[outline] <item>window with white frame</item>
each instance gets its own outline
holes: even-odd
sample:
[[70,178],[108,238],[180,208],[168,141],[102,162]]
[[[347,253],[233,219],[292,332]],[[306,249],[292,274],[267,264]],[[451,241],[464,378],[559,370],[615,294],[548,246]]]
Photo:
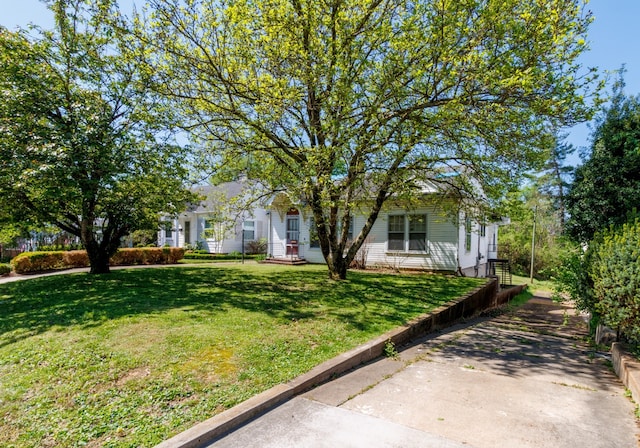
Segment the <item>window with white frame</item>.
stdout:
[[[319,239],[315,222],[314,218],[310,216],[309,221],[309,234],[310,248],[319,248],[320,246]],[[353,241],[353,237],[354,221],[353,217],[350,217],[348,231],[347,236],[348,246]],[[340,235],[341,229],[341,220],[338,227],[338,232]]]
[[255,240],[255,221],[244,221],[243,224],[244,239],[247,240],[252,241],[250,240]]
[[411,252],[424,253],[428,251],[427,236],[427,214],[410,214],[408,215],[390,215],[388,218],[388,240],[387,251]]
[[172,239],[173,233],[173,222],[169,221],[163,221],[161,224],[162,229],[164,232],[166,240],[167,239]]
[[319,248],[320,246],[319,240],[316,223],[314,218],[310,216],[309,225],[309,232],[310,248]]
[[465,249],[466,253],[471,251],[472,237],[472,222],[470,217],[466,215],[465,220]]

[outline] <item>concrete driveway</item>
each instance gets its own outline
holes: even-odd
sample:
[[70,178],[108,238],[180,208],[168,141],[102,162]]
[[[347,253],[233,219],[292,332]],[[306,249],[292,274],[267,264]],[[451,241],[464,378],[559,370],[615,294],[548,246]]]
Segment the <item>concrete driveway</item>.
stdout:
[[634,414],[635,405],[626,397],[624,387],[611,370],[606,354],[595,352],[585,341],[586,321],[567,305],[554,303],[545,298],[534,298],[518,310],[491,318],[481,318],[425,338],[402,351],[397,359],[386,358],[367,365],[291,400],[207,446],[217,448],[284,447],[390,447],[489,448],[502,447],[571,448],[575,447],[638,448],[638,428]]

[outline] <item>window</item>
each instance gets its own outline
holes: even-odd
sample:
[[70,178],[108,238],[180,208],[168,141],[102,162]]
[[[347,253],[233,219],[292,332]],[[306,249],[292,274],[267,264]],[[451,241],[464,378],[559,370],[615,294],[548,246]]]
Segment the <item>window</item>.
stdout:
[[427,215],[423,214],[417,214],[415,215],[391,215],[388,219],[388,245],[387,250],[392,251],[427,252]]
[[172,238],[173,228],[173,223],[170,221],[164,221],[161,223],[161,227],[165,234],[165,238],[170,239]]
[[347,240],[349,245],[353,242],[354,234],[354,218],[355,217],[351,216],[349,221],[349,225],[347,235]]
[[[319,248],[320,246],[319,239],[316,226],[315,221],[312,216],[309,221],[309,230],[310,248]],[[352,216],[349,222],[349,226],[347,234],[347,238],[348,246],[353,240],[353,236],[354,220]],[[338,230],[340,234],[340,227],[339,225]]]
[[317,229],[315,222],[315,220],[312,216],[309,221],[309,230],[310,248],[319,248],[320,246],[318,234]]
[[409,251],[426,251],[426,233],[427,229],[426,224],[426,215],[408,215],[409,227]]
[[191,222],[189,221],[185,221],[184,226],[184,234],[185,244],[190,244],[191,242]]
[[404,239],[405,215],[394,215],[389,217],[388,226],[388,251],[404,251]]
[[255,240],[255,221],[244,221],[243,224],[244,239],[247,240]]
[[486,237],[486,224],[481,224],[480,227],[480,236],[482,237]]
[[471,250],[472,236],[472,225],[471,218],[467,216],[466,218],[465,216],[465,250],[466,252],[470,252]]

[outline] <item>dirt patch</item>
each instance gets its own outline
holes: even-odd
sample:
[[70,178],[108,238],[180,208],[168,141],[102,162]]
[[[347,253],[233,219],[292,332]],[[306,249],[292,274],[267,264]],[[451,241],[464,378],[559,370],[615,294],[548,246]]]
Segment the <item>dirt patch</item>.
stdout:
[[139,367],[128,371],[116,381],[116,386],[122,386],[130,381],[145,378],[149,376],[151,372],[149,367],[143,366],[144,367]]

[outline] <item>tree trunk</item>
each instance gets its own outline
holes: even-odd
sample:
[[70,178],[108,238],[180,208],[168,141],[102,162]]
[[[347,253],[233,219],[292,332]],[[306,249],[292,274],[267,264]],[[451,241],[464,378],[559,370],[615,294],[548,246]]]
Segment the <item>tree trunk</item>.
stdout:
[[110,269],[109,262],[110,256],[103,251],[98,249],[94,254],[90,255],[88,249],[87,251],[90,261],[90,274],[106,274],[110,273]]
[[331,263],[327,263],[329,271],[329,278],[333,280],[346,280],[348,265],[345,258],[341,256],[334,258]]

